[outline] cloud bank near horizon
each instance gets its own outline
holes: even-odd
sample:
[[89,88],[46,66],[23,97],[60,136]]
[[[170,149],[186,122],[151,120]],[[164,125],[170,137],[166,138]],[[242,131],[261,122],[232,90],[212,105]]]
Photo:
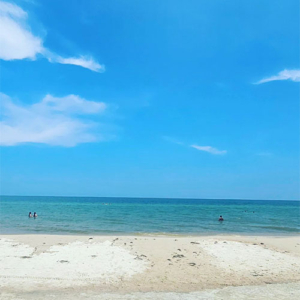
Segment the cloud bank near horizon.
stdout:
[[0,1],[0,26],[3,30],[0,30],[0,59],[9,61],[12,60],[20,60],[25,59],[36,60],[38,56],[45,57],[49,62],[54,63],[67,64],[79,66],[97,72],[105,72],[105,65],[101,65],[91,57],[81,55],[78,57],[65,58],[58,55],[47,49],[43,45],[43,41],[41,37],[35,36],[32,32],[30,27],[27,22],[28,14],[20,6],[8,2]]

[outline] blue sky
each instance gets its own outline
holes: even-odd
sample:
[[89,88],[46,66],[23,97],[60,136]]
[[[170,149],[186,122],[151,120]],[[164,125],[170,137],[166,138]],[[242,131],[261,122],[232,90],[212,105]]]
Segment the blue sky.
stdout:
[[299,54],[299,0],[247,1],[151,0],[101,1],[55,1],[22,0],[11,2],[0,2],[0,33],[1,85],[1,121],[0,125],[1,155],[1,195],[43,195],[212,198],[263,199],[299,199],[299,87],[300,77]]

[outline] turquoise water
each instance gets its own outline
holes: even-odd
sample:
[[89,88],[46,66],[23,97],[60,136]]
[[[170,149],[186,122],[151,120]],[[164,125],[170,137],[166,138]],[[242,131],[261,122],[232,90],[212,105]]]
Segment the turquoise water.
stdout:
[[[0,233],[5,234],[30,233],[51,234],[97,234],[101,235],[118,234],[204,234],[244,234],[297,235],[300,231],[300,201],[214,200],[180,199],[148,199],[126,198],[100,198],[78,197],[36,197],[0,196]],[[28,218],[28,211],[37,212],[38,218]],[[220,214],[224,217],[224,222],[217,222]]]

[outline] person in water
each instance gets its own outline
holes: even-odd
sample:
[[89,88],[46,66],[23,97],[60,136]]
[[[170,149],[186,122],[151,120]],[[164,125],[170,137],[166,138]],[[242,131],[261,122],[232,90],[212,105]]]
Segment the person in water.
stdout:
[[222,218],[222,214],[221,216],[220,214],[219,221],[224,221],[223,216]]
[[37,213],[35,211],[33,217],[36,218],[37,217]]
[[30,211],[28,217],[31,218],[32,218],[32,213]]

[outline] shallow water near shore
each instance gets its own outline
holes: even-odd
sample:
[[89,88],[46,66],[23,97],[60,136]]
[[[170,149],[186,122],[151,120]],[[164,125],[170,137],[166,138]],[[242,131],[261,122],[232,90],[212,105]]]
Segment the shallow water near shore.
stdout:
[[[167,234],[184,235],[228,234],[271,235],[297,235],[300,231],[300,201],[294,201],[227,200],[170,199],[106,198],[78,197],[37,197],[1,196],[0,205],[0,233],[5,234],[31,234],[35,233],[46,234],[93,234],[97,235],[153,234],[162,235]],[[28,218],[29,211],[38,213],[38,218]],[[219,215],[224,216],[224,222],[218,222]]]

